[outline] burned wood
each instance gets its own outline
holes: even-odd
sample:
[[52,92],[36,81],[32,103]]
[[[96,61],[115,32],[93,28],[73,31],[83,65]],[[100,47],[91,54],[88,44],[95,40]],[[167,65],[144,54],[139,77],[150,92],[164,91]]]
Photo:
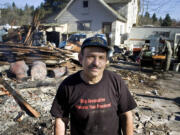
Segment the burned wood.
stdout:
[[9,62],[4,62],[0,61],[0,65],[9,65]]
[[57,78],[55,82],[54,80],[52,81],[42,81],[38,80],[34,81],[22,82],[18,84],[15,84],[16,89],[20,89],[31,88],[36,88],[46,86],[52,86],[50,87],[55,86],[56,86],[60,84],[62,80],[63,79],[58,79],[57,81]]
[[0,78],[0,83],[5,87],[8,92],[10,92],[10,93],[14,98],[18,104],[19,104],[22,109],[27,109],[24,111],[26,111],[30,112],[33,116],[37,118],[40,117],[40,113],[35,110],[31,105],[26,102],[22,96],[18,93],[4,80]]
[[32,27],[30,27],[27,34],[25,39],[24,44],[27,44],[30,37],[32,31]]
[[31,53],[33,53],[33,55],[36,54],[42,54],[47,55],[56,56],[67,57],[65,56],[72,54],[71,52],[57,48],[54,50],[50,50],[49,48],[45,47],[28,47],[24,46],[12,45],[0,44],[0,52],[3,52],[10,51],[14,53],[28,53],[26,54]]
[[71,54],[73,53],[67,50],[64,50],[59,48],[55,48],[55,50],[62,52],[61,53],[67,54]]
[[26,38],[24,42],[24,44],[28,46],[32,46],[33,42],[33,36],[34,30],[37,30],[40,24],[39,17],[39,12],[35,12],[34,16],[33,17],[32,23],[26,36]]
[[9,92],[5,90],[5,88],[4,87],[0,85],[0,96],[7,95],[9,95]]
[[[77,61],[75,56],[72,52],[68,50],[64,50],[59,48],[53,48],[53,50],[52,50],[47,47],[28,46],[24,46],[23,44],[1,43],[0,44],[0,63],[3,65],[8,65],[12,63],[13,62],[24,60],[26,64],[28,64],[30,67],[34,61],[41,61],[45,63],[47,67],[57,67],[61,66],[62,63],[68,63],[66,62],[70,61],[70,64],[67,65],[65,64],[69,69],[69,67],[74,70],[76,67],[75,65],[79,66],[79,62]],[[75,64],[73,67],[73,63]]]
[[7,62],[11,62],[20,60],[24,60],[26,63],[31,64],[32,64],[33,61],[39,60],[43,61],[48,64],[57,64],[61,61],[64,60],[68,60],[70,59],[65,53],[71,54],[67,51],[61,50],[62,49],[50,50],[49,48],[45,47],[29,47],[23,46],[9,45],[1,44],[0,47],[0,54],[2,57],[0,59],[1,62],[5,61]]

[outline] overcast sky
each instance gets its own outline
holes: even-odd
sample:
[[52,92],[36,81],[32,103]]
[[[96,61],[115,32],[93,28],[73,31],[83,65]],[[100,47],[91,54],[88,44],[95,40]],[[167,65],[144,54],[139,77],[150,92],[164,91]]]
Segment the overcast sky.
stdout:
[[[180,20],[180,0],[142,0],[140,1],[144,1],[144,14],[147,10],[152,16],[153,13],[157,13],[155,14],[159,17],[161,16],[163,19],[168,12],[171,17],[171,18],[175,19]],[[8,3],[12,4],[10,3],[14,2],[16,5],[17,6],[23,8],[27,2],[28,5],[34,5],[34,7],[40,6],[39,5],[43,2],[45,1],[43,0],[0,0],[0,7],[2,7],[6,5]]]

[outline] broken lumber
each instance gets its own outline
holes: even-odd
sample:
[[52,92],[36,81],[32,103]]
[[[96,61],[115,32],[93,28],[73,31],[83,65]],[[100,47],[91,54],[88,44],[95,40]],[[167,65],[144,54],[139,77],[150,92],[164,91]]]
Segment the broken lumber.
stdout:
[[58,79],[50,81],[46,81],[36,80],[34,81],[22,82],[18,84],[18,83],[14,86],[18,89],[24,89],[31,88],[46,87],[50,86],[53,87],[51,86],[57,87],[61,82],[64,78],[63,76],[61,79]]
[[7,95],[9,95],[9,92],[7,91],[2,87],[1,86],[0,84],[0,96]]
[[0,85],[1,83],[8,92],[9,90],[9,93],[13,96],[16,101],[22,108],[23,109],[28,109],[24,111],[29,111],[33,116],[37,118],[40,117],[40,113],[35,110],[32,106],[25,101],[23,97],[12,88],[6,81],[1,78],[0,79]]

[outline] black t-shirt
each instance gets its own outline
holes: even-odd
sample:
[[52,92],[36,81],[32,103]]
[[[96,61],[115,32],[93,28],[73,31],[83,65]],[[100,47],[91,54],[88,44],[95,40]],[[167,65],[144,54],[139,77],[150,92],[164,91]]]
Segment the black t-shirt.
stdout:
[[80,75],[80,71],[72,75],[64,80],[60,86],[58,90],[52,106],[51,111],[52,116],[61,118],[70,116],[71,124],[71,134],[74,135],[120,135],[119,126],[120,123],[119,118],[120,114],[128,111],[133,109],[137,106],[127,87],[123,81],[120,76],[110,71],[105,70],[102,78],[100,82],[96,84],[88,84],[81,79]]

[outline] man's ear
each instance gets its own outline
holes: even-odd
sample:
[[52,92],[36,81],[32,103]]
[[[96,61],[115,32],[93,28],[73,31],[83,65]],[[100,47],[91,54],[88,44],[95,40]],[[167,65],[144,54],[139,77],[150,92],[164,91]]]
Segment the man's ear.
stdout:
[[106,62],[106,66],[107,65],[110,63],[108,59]]
[[83,58],[81,51],[78,55],[78,58],[81,65],[82,65],[82,56]]

